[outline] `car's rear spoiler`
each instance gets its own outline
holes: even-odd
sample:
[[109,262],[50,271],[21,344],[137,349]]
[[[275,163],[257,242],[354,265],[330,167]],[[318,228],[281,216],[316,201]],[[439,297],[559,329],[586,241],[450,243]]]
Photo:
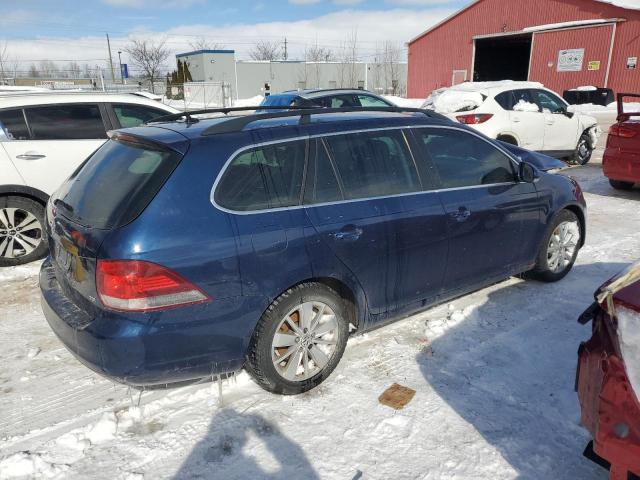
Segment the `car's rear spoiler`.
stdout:
[[624,98],[640,98],[640,94],[636,93],[619,93],[617,96],[617,108],[618,116],[617,121],[624,121],[628,120],[632,116],[640,116],[640,111],[628,112],[624,112]]

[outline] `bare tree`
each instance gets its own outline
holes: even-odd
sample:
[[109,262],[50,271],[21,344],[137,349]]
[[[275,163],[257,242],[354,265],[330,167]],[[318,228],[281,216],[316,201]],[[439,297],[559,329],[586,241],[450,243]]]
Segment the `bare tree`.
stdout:
[[150,81],[152,93],[155,93],[154,88],[154,82],[161,78],[160,69],[170,55],[170,51],[166,48],[164,40],[158,43],[148,40],[134,40],[123,50],[129,54],[131,62],[143,72],[144,77]]
[[41,75],[46,78],[51,78],[55,77],[59,75],[59,70],[55,63],[49,60],[43,60],[39,62],[38,69]]
[[7,65],[6,65],[9,60],[7,50],[8,46],[6,41],[0,44],[0,85],[6,81],[6,72],[5,72]]
[[391,86],[391,94],[396,96],[399,92],[400,84],[400,62],[402,49],[400,45],[390,41],[384,41],[382,49],[382,61],[384,69],[385,82],[387,89]]
[[342,43],[341,45],[339,73],[340,77],[340,88],[357,88],[358,76],[357,64],[358,60],[358,48],[357,31],[353,30]]
[[259,40],[250,51],[249,54],[252,59],[258,61],[272,61],[276,60],[280,58],[280,52],[281,46],[279,41],[273,41]]
[[204,50],[217,50],[224,49],[225,45],[215,42],[211,42],[204,37],[199,37],[194,40],[189,42],[190,47],[195,51]]
[[29,68],[28,73],[29,77],[34,78],[36,78],[40,77],[40,72],[36,66],[35,64],[31,64]]
[[[316,88],[320,88],[320,83],[321,63],[333,61],[335,60],[335,54],[331,49],[319,46],[316,42],[316,44],[305,48],[305,62],[312,64],[312,70],[315,74],[315,79],[314,83]],[[308,65],[305,65],[305,73],[307,70]]]

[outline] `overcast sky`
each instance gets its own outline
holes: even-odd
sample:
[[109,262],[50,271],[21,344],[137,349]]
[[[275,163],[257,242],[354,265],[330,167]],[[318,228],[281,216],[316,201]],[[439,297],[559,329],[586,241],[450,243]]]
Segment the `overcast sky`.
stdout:
[[[73,1],[29,0],[15,1],[1,0],[0,5],[0,42],[7,40],[9,56],[19,60],[21,70],[44,59],[103,65],[107,54],[105,32],[109,33],[116,63],[118,50],[123,50],[130,38],[149,38],[166,41],[170,50],[175,53],[192,50],[188,43],[202,36],[208,41],[236,51],[239,59],[248,58],[248,51],[258,39],[283,42],[286,35],[290,58],[302,58],[306,45],[317,44],[338,50],[348,35],[357,34],[361,60],[373,59],[377,43],[390,39],[402,47],[406,41],[447,16],[468,2],[464,0],[252,0],[219,1],[207,0],[91,0]],[[129,61],[123,52],[123,63]]]

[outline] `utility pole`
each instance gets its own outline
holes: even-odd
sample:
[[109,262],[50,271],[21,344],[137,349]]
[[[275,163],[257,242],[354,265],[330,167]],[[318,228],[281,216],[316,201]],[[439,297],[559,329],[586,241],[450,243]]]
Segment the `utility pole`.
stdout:
[[110,41],[108,33],[106,33],[109,57],[109,64],[111,73],[112,83],[115,84],[115,77],[113,65],[111,48],[110,45]]
[[285,36],[284,41],[284,60],[286,61],[288,58],[287,43],[288,45],[287,39]]

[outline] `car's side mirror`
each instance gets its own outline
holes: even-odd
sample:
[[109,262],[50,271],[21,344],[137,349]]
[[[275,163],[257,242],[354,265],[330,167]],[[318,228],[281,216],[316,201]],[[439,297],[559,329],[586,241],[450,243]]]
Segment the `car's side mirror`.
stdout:
[[519,175],[520,181],[528,183],[532,183],[536,180],[537,176],[535,168],[531,165],[526,162],[522,161],[519,165]]

